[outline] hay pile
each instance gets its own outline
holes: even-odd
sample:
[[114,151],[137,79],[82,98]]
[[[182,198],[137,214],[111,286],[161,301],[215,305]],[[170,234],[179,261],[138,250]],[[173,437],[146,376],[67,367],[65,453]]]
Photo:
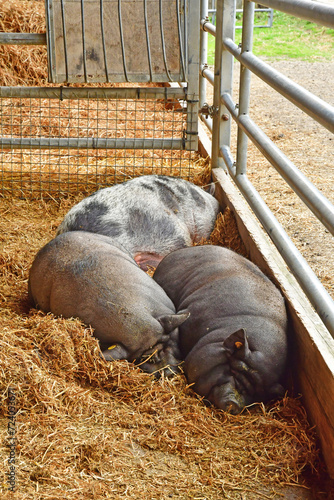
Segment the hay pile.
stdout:
[[[271,406],[256,405],[237,417],[207,406],[187,386],[183,376],[158,381],[126,362],[107,363],[98,356],[98,345],[90,330],[75,319],[65,320],[30,309],[27,300],[27,285],[28,271],[37,250],[55,235],[56,228],[74,200],[64,200],[58,204],[17,201],[14,208],[12,201],[2,200],[0,206],[1,213],[0,290],[2,333],[0,343],[0,407],[1,461],[4,465],[1,472],[0,493],[4,500],[11,498],[13,493],[6,491],[8,459],[7,410],[8,387],[14,388],[16,398],[16,468],[17,490],[20,499],[85,499],[120,498],[220,498],[243,499],[274,498],[281,485],[296,483],[304,471],[319,467],[315,438],[300,401],[288,396]],[[225,213],[217,227],[216,233],[230,233],[223,226],[232,222],[231,213]]]
[[[0,85],[4,86],[21,85],[27,86],[38,85],[45,85],[47,82],[47,55],[46,46],[38,46],[0,45]],[[5,32],[46,33],[44,0],[0,0],[0,31]]]

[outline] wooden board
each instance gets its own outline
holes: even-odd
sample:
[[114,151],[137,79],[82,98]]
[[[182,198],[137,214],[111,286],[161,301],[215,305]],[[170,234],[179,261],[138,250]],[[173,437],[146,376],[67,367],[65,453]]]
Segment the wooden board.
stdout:
[[[134,82],[150,82],[149,52],[150,53],[152,82],[165,82],[169,80],[165,67],[164,52],[168,70],[173,81],[184,81],[180,59],[180,48],[176,4],[176,0],[162,0],[162,21],[163,43],[161,34],[159,0],[147,0],[147,28],[149,44],[147,42],[145,18],[144,0],[122,0],[120,16],[118,0],[103,0],[103,32],[101,21],[100,0],[85,0],[82,13],[81,0],[64,0],[63,18],[61,0],[49,0],[50,7],[48,11],[48,47],[50,80],[55,83],[73,82],[85,82],[85,59],[87,82],[124,82],[128,80]],[[182,34],[184,21],[181,16],[180,28]],[[123,56],[125,61],[126,75],[124,71]],[[66,51],[64,43],[64,31],[65,33]],[[103,37],[105,44],[105,54],[103,46]]]
[[[317,315],[296,280],[290,272],[278,251],[262,228],[241,194],[235,186],[227,173],[222,169],[213,169],[213,179],[216,183],[216,196],[223,207],[227,206],[232,209],[235,215],[240,235],[249,253],[251,260],[261,268],[280,288],[286,299],[288,311],[291,322],[291,365],[295,387],[301,394],[309,419],[316,427],[324,459],[331,477],[334,478],[334,340]],[[199,133],[203,157],[210,155],[210,143],[200,124]]]

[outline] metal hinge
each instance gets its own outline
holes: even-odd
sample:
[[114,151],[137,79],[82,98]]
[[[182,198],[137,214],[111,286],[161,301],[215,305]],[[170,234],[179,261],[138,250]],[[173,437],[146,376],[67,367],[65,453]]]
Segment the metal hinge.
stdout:
[[218,113],[218,108],[212,105],[208,105],[208,103],[204,103],[202,107],[199,110],[199,114],[200,114],[204,115],[206,119],[207,119],[209,115],[211,118]]

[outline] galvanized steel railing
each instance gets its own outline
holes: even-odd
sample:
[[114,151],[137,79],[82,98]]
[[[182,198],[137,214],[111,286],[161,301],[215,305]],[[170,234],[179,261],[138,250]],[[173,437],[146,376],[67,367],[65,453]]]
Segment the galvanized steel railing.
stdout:
[[[143,29],[142,45],[136,49],[146,53],[148,65],[140,69],[142,74],[131,74],[130,62],[137,59],[137,53],[131,55],[127,44],[132,34],[129,30],[132,25],[124,14],[125,7],[129,8],[129,3],[121,0],[110,2],[106,0],[95,0],[96,10],[97,37],[101,34],[101,46],[100,57],[95,56],[100,64],[95,74],[91,74],[88,66],[94,47],[90,46],[87,26],[89,19],[87,14],[88,4],[81,0],[46,0],[47,34],[23,33],[0,33],[0,44],[47,45],[49,78],[50,82],[67,83],[76,79],[76,63],[82,61],[82,74],[79,79],[80,83],[94,82],[128,82],[133,80],[137,82],[167,81],[180,81],[187,82],[186,88],[176,90],[168,88],[163,89],[163,97],[157,89],[145,93],[143,88],[131,89],[121,88],[116,91],[112,89],[90,89],[89,94],[85,88],[77,88],[71,98],[80,99],[85,97],[90,99],[109,98],[125,99],[129,98],[166,99],[174,98],[187,102],[187,106],[183,108],[186,118],[182,136],[178,138],[172,137],[161,139],[135,139],[130,138],[102,139],[18,138],[0,138],[0,147],[13,149],[34,148],[67,148],[150,149],[159,148],[196,151],[198,143],[198,34],[199,0],[192,0],[191,9],[188,0],[159,0],[149,3],[145,0],[138,0],[137,4]],[[51,99],[70,99],[68,89],[61,87],[50,92],[46,87],[35,91],[31,88],[23,87],[10,88],[0,87],[0,97],[14,97],[19,93],[21,97],[31,98],[32,94]],[[111,44],[116,41],[120,50],[120,72],[113,67]],[[113,40],[107,29],[106,22],[113,15],[112,22],[117,26],[119,39]],[[78,21],[78,33],[74,33],[70,25],[71,17],[67,9],[74,6]],[[73,58],[70,33],[81,48],[76,55],[80,56],[78,60]],[[151,32],[152,24],[151,16],[153,6],[155,10],[156,28],[154,32],[155,38]],[[175,34],[171,42],[167,27],[172,21]],[[166,15],[166,8],[170,8],[174,14],[172,20]],[[161,50],[161,69],[156,55]],[[176,57],[178,60],[179,71],[175,74]],[[158,66],[163,75],[153,73]],[[155,48],[156,59],[150,55]],[[55,29],[55,17],[57,20],[57,34]],[[56,39],[60,41],[56,51]],[[59,17],[55,12],[56,5]],[[176,49],[171,51],[173,45]],[[59,61],[57,66],[57,53]],[[61,36],[56,36],[59,31]]]
[[[234,43],[234,35],[235,5],[234,0],[217,0],[216,26],[208,22],[208,0],[202,0],[201,9],[201,29],[200,108],[205,110],[202,120],[212,132],[212,167],[222,167],[228,171],[256,215],[283,257],[330,333],[334,338],[334,302],[305,260],[247,177],[246,163],[248,138],[252,141],[302,200],[328,230],[334,235],[334,207],[253,121],[249,116],[250,86],[251,72],[256,75],[331,132],[334,132],[334,108],[327,103],[293,82],[261,60],[252,53],[254,17],[254,2],[244,0],[243,31],[241,48]],[[334,29],[334,6],[306,0],[263,0],[261,4]],[[242,66],[238,104],[234,103],[232,97],[233,58],[238,60]],[[209,70],[206,63],[207,37],[206,31],[216,37],[215,52],[215,72]],[[238,126],[237,149],[236,162],[230,152],[231,129],[231,116]],[[214,86],[213,111],[212,118],[205,103],[206,97],[206,80]]]
[[[57,100],[61,101],[75,99],[89,100],[106,99],[162,100],[173,99],[182,101],[186,99],[186,91],[182,88],[153,87],[149,88],[142,87],[122,88],[115,87],[109,88],[96,88],[86,87],[82,88],[62,87],[0,87],[0,99],[10,98],[41,99]],[[88,137],[0,137],[0,150],[11,149],[115,149],[185,149],[185,137],[174,137],[152,138],[140,138],[118,137],[114,138]]]
[[[257,8],[256,7],[255,12],[266,12],[268,15],[268,19],[267,24],[263,25],[257,25],[254,27],[261,28],[271,28],[273,23],[273,9],[267,8]],[[212,0],[209,3],[208,13],[210,17],[211,15],[212,20],[212,24],[215,24],[216,12],[216,0]],[[237,8],[235,13],[241,13],[243,12],[243,8]],[[241,27],[243,26],[237,26],[234,28],[239,29],[243,28]]]

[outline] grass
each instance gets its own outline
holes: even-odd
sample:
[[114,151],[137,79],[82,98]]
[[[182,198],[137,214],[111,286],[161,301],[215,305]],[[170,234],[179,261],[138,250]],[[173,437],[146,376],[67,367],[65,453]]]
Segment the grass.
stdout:
[[[309,21],[302,20],[278,11],[274,11],[273,25],[272,28],[254,28],[253,51],[255,55],[276,58],[291,58],[310,61],[323,60],[333,60],[334,38],[334,30],[329,28],[325,28]],[[208,39],[208,65],[214,65],[214,48],[215,38],[209,34]],[[267,13],[256,13],[255,24],[267,24]],[[241,42],[242,30],[238,28],[235,35],[235,41],[238,45]],[[242,14],[237,14],[237,25],[241,25],[241,18]]]

